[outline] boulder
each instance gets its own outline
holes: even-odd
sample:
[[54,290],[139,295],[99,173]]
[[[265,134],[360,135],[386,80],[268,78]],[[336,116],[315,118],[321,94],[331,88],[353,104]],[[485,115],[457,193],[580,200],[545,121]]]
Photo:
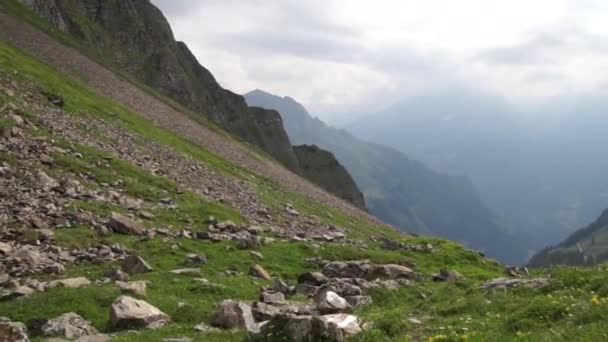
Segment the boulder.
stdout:
[[71,312],[47,321],[40,329],[40,335],[48,337],[63,337],[69,339],[76,339],[85,336],[96,335],[98,332],[90,323],[76,313]]
[[52,281],[48,283],[47,287],[50,288],[54,288],[60,286],[62,286],[68,288],[79,288],[91,285],[91,281],[84,277],[75,277],[77,278],[72,278],[57,280]]
[[251,306],[242,302],[230,300],[224,300],[218,304],[212,318],[212,326],[228,329],[238,328],[245,329],[250,332],[257,333],[259,329],[255,322]]
[[306,272],[301,274],[300,274],[298,278],[298,283],[301,284],[309,284],[315,286],[319,286],[329,281],[329,277],[328,279],[323,273],[319,272]]
[[146,297],[146,291],[147,285],[146,281],[134,281],[128,282],[116,281],[116,285],[122,293],[130,294],[142,297]]
[[0,317],[0,341],[7,342],[30,342],[27,332],[27,327],[22,323],[17,322],[13,322],[5,317]]
[[273,278],[273,283],[270,288],[271,290],[275,292],[279,292],[283,294],[290,294],[292,289],[286,282],[279,278]]
[[266,291],[260,294],[260,301],[264,303],[271,304],[281,304],[285,302],[285,298],[282,292],[274,292]]
[[155,307],[144,301],[135,299],[127,296],[121,296],[112,303],[110,311],[110,315],[111,327],[116,330],[131,329],[158,328],[166,325],[170,323],[170,317]]
[[136,255],[130,255],[123,261],[122,268],[123,271],[130,275],[138,274],[150,272],[154,269],[142,258]]
[[280,308],[261,302],[255,302],[252,308],[252,312],[254,317],[256,321],[260,322],[261,321],[266,321],[271,319],[282,312]]
[[371,296],[366,296],[358,295],[356,296],[348,296],[344,297],[349,304],[354,308],[359,308],[370,305],[374,302]]
[[138,222],[124,215],[117,213],[113,212],[109,221],[108,222],[108,227],[114,231],[121,234],[130,235],[144,235],[145,228]]
[[336,293],[332,291],[321,291],[316,294],[314,300],[316,304],[319,311],[324,314],[327,313],[333,313],[346,312],[351,310],[351,307],[347,300],[343,298]]
[[313,334],[313,316],[309,315],[301,316],[290,314],[280,314],[275,316],[266,324],[262,327],[260,335],[264,340],[271,341],[275,340],[279,341],[302,342],[315,342]]
[[382,276],[386,276],[390,278],[401,278],[412,279],[416,278],[416,273],[409,268],[401,265],[391,264],[384,265],[374,265],[374,273]]
[[297,284],[295,288],[295,293],[299,295],[308,296],[312,296],[316,294],[319,288],[318,286],[315,286],[307,284]]
[[255,264],[251,266],[250,271],[251,275],[252,275],[259,278],[270,281],[272,280],[272,278],[268,272],[260,265],[259,264]]
[[350,337],[362,332],[359,318],[353,315],[345,314],[332,314],[318,317],[318,319],[329,327],[333,326],[339,329],[342,333],[344,337]]
[[370,278],[373,274],[374,268],[372,264],[367,260],[361,261],[336,261],[327,263],[323,268],[322,273],[326,276],[332,278]]

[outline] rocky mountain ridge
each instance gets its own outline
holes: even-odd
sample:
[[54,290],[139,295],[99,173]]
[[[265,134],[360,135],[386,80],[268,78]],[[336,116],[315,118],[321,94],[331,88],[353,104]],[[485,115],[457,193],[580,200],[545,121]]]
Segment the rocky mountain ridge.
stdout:
[[[112,66],[174,101],[211,121],[218,126],[242,140],[260,148],[293,172],[305,176],[300,167],[289,138],[284,130],[281,117],[276,111],[252,107],[248,107],[243,97],[221,87],[210,72],[201,65],[183,42],[175,41],[170,26],[161,12],[148,1],[131,1],[109,2],[89,0],[80,1],[60,0],[45,1],[37,0],[22,0],[23,3],[48,20],[58,29],[68,34]],[[331,181],[350,185],[349,180],[335,179]],[[356,187],[346,191],[356,192]],[[327,188],[330,192],[336,188]],[[354,204],[360,207],[360,201]],[[339,197],[342,192],[335,192]]]

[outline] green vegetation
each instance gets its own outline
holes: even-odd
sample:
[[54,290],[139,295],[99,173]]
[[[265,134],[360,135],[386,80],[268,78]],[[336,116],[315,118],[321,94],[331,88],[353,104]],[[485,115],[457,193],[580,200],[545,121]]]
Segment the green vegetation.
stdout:
[[[314,244],[280,241],[262,246],[263,261],[255,259],[248,251],[236,249],[233,242],[212,243],[207,241],[163,238],[149,239],[120,235],[102,236],[86,225],[56,229],[54,243],[69,248],[85,248],[105,244],[119,244],[141,256],[151,264],[155,271],[132,278],[150,282],[145,299],[171,316],[175,323],[165,328],[134,333],[120,332],[115,339],[119,341],[158,341],[166,337],[188,336],[197,341],[241,341],[246,339],[245,333],[236,331],[202,334],[194,331],[193,326],[201,322],[209,323],[214,304],[224,299],[256,300],[260,288],[269,283],[248,275],[251,263],[259,263],[272,274],[294,284],[299,273],[318,269],[306,263],[307,257],[333,260],[354,260],[367,259],[377,263],[392,263],[410,266],[423,277],[398,290],[377,290],[373,292],[374,304],[355,313],[373,325],[353,341],[608,341],[608,267],[580,268],[559,268],[535,271],[533,276],[551,276],[551,285],[541,290],[523,289],[487,293],[479,288],[483,282],[504,275],[501,265],[455,243],[440,239],[403,236],[385,227],[374,226],[312,201],[303,195],[287,191],[275,182],[231,163],[190,141],[156,126],[123,107],[93,93],[76,80],[71,80],[5,44],[0,44],[0,76],[16,81],[35,85],[65,98],[65,109],[74,115],[92,115],[130,130],[143,142],[151,141],[168,146],[233,177],[237,177],[254,185],[261,199],[275,210],[281,210],[287,202],[303,213],[317,216],[326,223],[348,228],[350,237],[362,241],[353,244],[325,243]],[[146,200],[147,210],[155,216],[144,223],[150,227],[161,227],[205,229],[203,222],[211,214],[220,219],[247,223],[234,209],[219,203],[211,203],[194,193],[181,191],[174,182],[107,154],[91,146],[63,140],[42,130],[37,133],[55,139],[59,145],[79,154],[54,154],[54,165],[45,171],[58,177],[68,174],[85,174],[96,181],[83,181],[85,187],[93,188],[95,184],[122,181],[118,186],[126,195]],[[72,311],[83,316],[103,332],[109,332],[109,306],[119,293],[113,284],[96,284],[80,289],[57,288],[19,300],[0,301],[0,313],[18,321],[53,317]],[[169,270],[185,267],[184,260],[187,253],[206,254],[209,263],[201,266],[202,276],[215,285],[204,285],[193,277],[172,275]],[[115,263],[101,265],[84,263],[69,266],[62,277],[85,276],[92,280],[100,279],[107,270],[120,266]],[[436,252],[387,250],[369,236],[387,236],[412,245],[433,244]],[[125,212],[125,208],[112,204],[80,200],[73,202],[69,210],[91,212],[106,218],[112,211]],[[466,278],[457,283],[433,283],[430,275],[442,269],[456,270]],[[25,117],[36,119],[17,95],[10,100]],[[20,167],[23,162],[4,152],[0,152],[0,160]],[[176,211],[153,205],[168,197],[177,205]],[[13,126],[13,120],[1,116],[0,131]],[[0,93],[0,108],[7,105],[6,96]],[[239,271],[237,276],[226,276],[225,270]],[[39,280],[49,280],[57,277],[41,276]],[[419,319],[419,325],[409,318]]]

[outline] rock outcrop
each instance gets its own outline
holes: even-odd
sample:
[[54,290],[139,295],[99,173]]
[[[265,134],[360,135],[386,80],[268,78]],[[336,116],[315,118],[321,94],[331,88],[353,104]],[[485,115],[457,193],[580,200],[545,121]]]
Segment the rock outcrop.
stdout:
[[155,307],[144,301],[135,299],[127,296],[121,296],[112,303],[110,311],[110,319],[112,328],[117,330],[130,329],[158,328],[168,324],[171,321],[169,316]]
[[354,180],[344,166],[342,166],[332,153],[322,149],[315,145],[302,145],[293,147],[303,176],[322,188],[351,203],[362,209],[366,208],[364,197]]

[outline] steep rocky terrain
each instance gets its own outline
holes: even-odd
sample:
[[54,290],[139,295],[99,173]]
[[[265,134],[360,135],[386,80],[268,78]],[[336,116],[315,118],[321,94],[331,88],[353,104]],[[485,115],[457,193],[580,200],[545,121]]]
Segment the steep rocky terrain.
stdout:
[[481,249],[491,256],[507,262],[522,263],[526,260],[528,253],[526,241],[508,233],[501,224],[500,219],[485,206],[470,181],[462,177],[455,177],[438,173],[393,149],[366,142],[346,132],[328,126],[320,120],[312,117],[301,104],[288,97],[283,98],[257,90],[244,95],[249,104],[277,110],[283,117],[286,129],[293,143],[298,144],[315,144],[334,153],[336,157],[352,174],[364,195],[370,212],[386,221],[402,229],[422,234],[431,234],[463,242],[474,248]]
[[[220,131],[201,124],[153,92],[145,91],[82,55],[78,46],[66,47],[70,39],[12,0],[1,0],[0,5],[0,341],[16,342],[39,341],[244,341],[546,341],[559,340],[602,341],[608,338],[605,326],[608,304],[607,270],[603,267],[584,269],[562,268],[529,272],[526,268],[507,267],[448,240],[403,235],[361,210],[325,192]],[[38,31],[30,23],[52,35]]]
[[608,260],[608,210],[603,212],[597,220],[588,226],[580,229],[574,233],[558,245],[546,248],[533,256],[528,263],[532,267],[545,267],[557,265],[571,265],[576,266],[595,265],[603,263]]
[[303,176],[310,180],[321,187],[355,205],[361,209],[365,209],[365,201],[363,195],[358,188],[357,185],[348,172],[335,158],[333,154],[314,145],[302,145],[293,147]]
[[277,113],[248,108],[243,98],[221,87],[210,72],[201,65],[183,42],[176,41],[169,25],[162,13],[148,1],[110,1],[88,0],[84,1],[62,0],[19,0],[49,20],[58,29],[69,34],[85,46],[89,51],[123,72],[196,113],[207,118],[220,127],[247,142],[260,147],[295,172],[298,170],[289,141],[286,137]]

